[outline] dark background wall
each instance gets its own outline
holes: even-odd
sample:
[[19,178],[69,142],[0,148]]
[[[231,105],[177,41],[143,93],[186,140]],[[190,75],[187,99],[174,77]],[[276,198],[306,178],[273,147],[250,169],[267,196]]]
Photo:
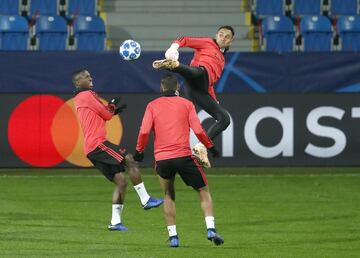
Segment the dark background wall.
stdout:
[[[88,69],[94,77],[96,91],[104,93],[158,93],[159,78],[166,72],[154,70],[151,65],[154,60],[164,58],[164,52],[144,52],[138,60],[129,62],[123,61],[116,52],[103,52],[99,53],[77,52],[0,52],[0,92],[10,92],[43,93],[47,92],[64,93],[71,93],[73,89],[71,83],[71,75],[73,71],[82,68]],[[285,54],[267,53],[242,53],[236,52],[226,54],[226,64],[223,75],[216,88],[217,92],[230,93],[272,93],[276,92],[288,93],[341,92],[360,92],[360,53],[345,52],[317,53],[289,53]],[[193,53],[186,52],[180,54],[180,62],[189,63]]]

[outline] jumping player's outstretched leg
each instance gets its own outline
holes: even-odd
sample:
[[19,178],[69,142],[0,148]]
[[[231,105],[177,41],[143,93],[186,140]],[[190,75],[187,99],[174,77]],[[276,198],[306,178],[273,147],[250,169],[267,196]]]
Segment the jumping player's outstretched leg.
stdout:
[[207,112],[211,116],[217,121],[209,128],[207,132],[210,138],[213,139],[219,134],[227,128],[230,123],[230,118],[228,112],[222,107],[209,95],[208,90],[208,84],[209,86],[207,71],[202,67],[194,67],[182,64],[175,60],[165,59],[161,60],[154,61],[153,66],[156,69],[165,69],[179,74],[185,78],[188,89],[188,94],[191,100],[196,104]]
[[212,125],[210,127],[207,132],[208,135],[212,140],[229,126],[230,122],[230,117],[227,111],[220,105],[208,94],[191,89],[189,89],[188,93],[193,102],[195,103],[203,109],[212,117],[217,121]]
[[[188,93],[193,102],[195,103],[203,109],[217,121],[211,125],[207,132],[208,136],[213,139],[223,131],[227,128],[230,123],[230,117],[227,111],[216,102],[208,93],[204,94],[204,93],[193,89],[189,89]],[[199,160],[202,166],[206,168],[210,168],[211,164],[208,158],[206,147],[202,143],[198,143],[192,148],[195,156],[199,157]]]
[[[181,75],[185,79],[188,89],[188,94],[192,102],[196,104],[207,112],[210,116],[214,118],[216,122],[212,125],[210,127],[207,132],[209,137],[213,139],[228,127],[230,123],[230,117],[227,111],[222,107],[210,95],[208,91],[209,83],[207,70],[203,67],[195,67],[182,64],[178,60],[165,59],[161,60],[157,60],[153,62],[153,67],[156,69],[165,69]],[[211,167],[207,154],[207,150],[203,144],[199,143],[193,147],[193,155],[197,156],[202,166],[209,168]]]
[[201,67],[195,67],[182,64],[179,61],[167,59],[162,59],[164,60],[157,60],[153,62],[153,67],[156,69],[165,69],[170,71],[176,73],[180,74],[186,80],[188,87],[202,91],[203,93],[207,93],[208,89],[208,81],[207,74],[204,69],[206,68]]

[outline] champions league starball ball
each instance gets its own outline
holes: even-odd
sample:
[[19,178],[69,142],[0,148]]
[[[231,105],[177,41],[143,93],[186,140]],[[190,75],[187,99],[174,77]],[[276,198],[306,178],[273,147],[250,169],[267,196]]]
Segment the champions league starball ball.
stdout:
[[129,61],[135,60],[139,58],[141,53],[141,47],[139,43],[133,40],[129,40],[126,40],[120,45],[119,52],[120,55],[124,60]]

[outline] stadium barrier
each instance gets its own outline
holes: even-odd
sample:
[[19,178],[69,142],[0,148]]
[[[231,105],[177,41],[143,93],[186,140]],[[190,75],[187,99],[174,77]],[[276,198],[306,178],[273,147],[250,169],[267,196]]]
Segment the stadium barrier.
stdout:
[[[220,159],[212,161],[216,166],[360,166],[360,113],[359,94],[352,94],[219,94],[219,100],[230,113],[231,123],[227,130],[214,142],[223,155]],[[82,149],[82,134],[74,110],[72,94],[0,94],[1,111],[0,118],[0,140],[0,167],[87,167],[91,165],[84,155]],[[147,103],[158,96],[157,94],[121,94],[123,101],[128,104],[128,109],[119,116],[115,116],[108,124],[107,130],[109,139],[115,143],[119,143],[130,151],[134,151],[140,123]],[[145,156],[144,166],[154,166],[152,144],[148,145]],[[206,129],[211,122],[206,113],[200,110],[198,114]],[[109,99],[119,94],[102,94],[103,99]],[[191,142],[195,142],[194,136]]]

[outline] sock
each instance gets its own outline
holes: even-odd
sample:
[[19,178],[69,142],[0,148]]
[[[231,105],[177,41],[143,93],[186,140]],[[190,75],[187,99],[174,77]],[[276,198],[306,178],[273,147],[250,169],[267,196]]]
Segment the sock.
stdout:
[[113,204],[112,207],[112,215],[111,224],[113,225],[117,225],[115,224],[121,223],[121,217],[122,211],[124,207],[124,205],[120,204]]
[[143,182],[139,184],[134,186],[134,188],[136,191],[139,197],[142,204],[143,205],[145,205],[148,201],[150,198],[149,194],[147,192]]
[[177,225],[169,225],[171,226],[167,226],[168,231],[169,235],[169,237],[175,236],[177,235],[176,226]]
[[215,229],[215,224],[214,217],[212,216],[206,216],[205,219],[207,229]]

